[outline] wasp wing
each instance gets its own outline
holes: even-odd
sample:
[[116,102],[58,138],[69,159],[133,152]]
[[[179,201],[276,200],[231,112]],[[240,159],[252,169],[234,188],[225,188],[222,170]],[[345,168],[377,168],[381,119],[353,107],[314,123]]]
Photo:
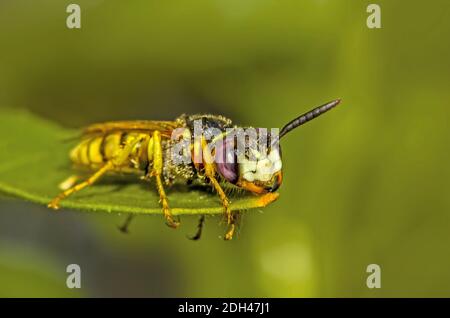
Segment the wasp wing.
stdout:
[[83,129],[83,135],[102,135],[107,134],[113,132],[128,132],[133,131],[138,132],[151,133],[154,131],[159,131],[161,135],[166,137],[170,137],[172,132],[175,128],[179,127],[179,123],[172,121],[141,121],[138,120],[134,121],[116,121],[93,124]]

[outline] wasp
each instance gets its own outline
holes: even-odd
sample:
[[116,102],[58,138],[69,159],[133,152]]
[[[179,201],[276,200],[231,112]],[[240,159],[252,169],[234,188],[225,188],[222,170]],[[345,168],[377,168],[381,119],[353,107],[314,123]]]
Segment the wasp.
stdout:
[[[290,121],[277,133],[263,140],[264,147],[248,147],[240,150],[238,138],[232,134],[243,127],[234,126],[230,119],[219,115],[181,115],[173,121],[117,121],[93,124],[83,130],[81,140],[70,152],[70,159],[75,165],[89,168],[93,172],[88,178],[78,184],[75,178],[62,184],[63,191],[48,204],[49,208],[58,209],[61,200],[93,184],[107,173],[137,173],[145,180],[154,180],[156,189],[159,195],[162,212],[168,226],[176,229],[180,223],[172,214],[165,188],[181,180],[188,186],[196,182],[213,188],[219,197],[222,204],[228,228],[224,236],[225,241],[232,239],[236,226],[236,217],[230,209],[230,200],[227,195],[227,189],[236,189],[253,193],[262,198],[262,202],[271,202],[272,200],[264,200],[264,196],[269,196],[278,190],[282,182],[282,171],[281,150],[279,146],[279,140],[289,132],[335,107],[340,103],[340,98],[315,108]],[[204,219],[202,215],[199,225],[199,230],[193,239],[199,239]],[[211,137],[208,133],[196,134],[197,127],[203,132],[213,129],[216,133]],[[256,140],[260,142],[263,129],[256,128]],[[244,136],[242,143],[249,145],[248,136]],[[181,139],[184,143],[185,147],[179,147]]]

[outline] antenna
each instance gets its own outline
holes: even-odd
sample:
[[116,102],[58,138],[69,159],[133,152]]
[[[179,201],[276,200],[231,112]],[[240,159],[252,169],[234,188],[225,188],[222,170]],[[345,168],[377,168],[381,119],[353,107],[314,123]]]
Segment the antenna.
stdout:
[[306,113],[305,113],[291,121],[282,128],[278,137],[279,140],[281,138],[289,132],[302,125],[317,117],[330,110],[339,104],[341,100],[340,99],[336,99],[313,109]]

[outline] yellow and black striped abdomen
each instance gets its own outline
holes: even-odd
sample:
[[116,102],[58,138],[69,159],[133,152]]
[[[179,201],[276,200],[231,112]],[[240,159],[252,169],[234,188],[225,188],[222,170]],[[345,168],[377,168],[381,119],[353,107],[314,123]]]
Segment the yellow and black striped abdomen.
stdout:
[[129,160],[123,163],[122,168],[146,169],[145,168],[148,163],[148,158],[147,147],[152,138],[149,134],[141,133],[115,132],[104,135],[89,137],[82,140],[78,145],[74,147],[70,153],[70,158],[75,164],[94,168],[98,168],[106,162],[113,159],[123,148],[127,144],[137,140],[130,153]]

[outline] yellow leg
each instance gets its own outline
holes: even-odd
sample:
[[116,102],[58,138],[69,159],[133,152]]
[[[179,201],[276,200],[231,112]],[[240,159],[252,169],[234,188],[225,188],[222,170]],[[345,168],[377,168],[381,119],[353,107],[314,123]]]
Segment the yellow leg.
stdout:
[[209,176],[211,177],[208,177],[211,183],[217,192],[222,202],[223,208],[224,206],[224,211],[225,217],[227,221],[228,228],[224,238],[226,240],[231,240],[233,236],[235,229],[235,222],[232,211],[231,212],[230,206],[230,202],[222,188],[215,177],[213,176]]
[[230,207],[230,201],[222,188],[216,178],[216,172],[214,164],[213,165],[212,155],[207,147],[206,141],[202,139],[202,147],[203,161],[205,168],[205,174],[208,178],[210,180],[211,184],[217,192],[222,202],[224,209],[225,218],[227,219],[228,229],[225,235],[225,240],[231,240],[234,234],[235,226],[233,216]]
[[126,144],[123,148],[119,150],[113,159],[107,162],[98,170],[93,174],[86,180],[76,185],[74,185],[65,190],[52,200],[48,205],[48,207],[56,210],[59,209],[59,205],[60,201],[92,184],[96,181],[109,170],[113,169],[114,166],[119,166],[123,164],[128,158],[133,148],[141,139],[136,139]]
[[165,193],[160,174],[154,177],[156,178],[157,188],[158,192],[160,196],[160,200],[162,207],[164,216],[167,222],[168,226],[175,229],[179,226],[179,222],[175,220],[174,219],[170,211],[170,210],[166,194]]
[[227,222],[227,225],[231,223],[232,216],[230,208],[230,202],[224,191],[215,177],[216,176],[208,176],[207,174],[209,181],[210,179],[211,184],[217,192],[222,202],[223,208],[224,206],[224,211]]
[[236,225],[235,225],[233,221],[229,226],[226,233],[225,232],[224,240],[231,240],[233,237],[235,230]]
[[[150,176],[155,177],[157,189],[160,197],[160,202],[162,206],[163,213],[166,220],[168,226],[175,229],[179,226],[179,222],[174,219],[170,211],[168,201],[161,178],[163,166],[163,161],[161,139],[159,131],[154,131],[152,137],[153,149],[151,150],[149,149],[149,158],[152,157],[153,159],[153,165],[151,173],[150,171]],[[150,155],[150,151],[152,152]]]
[[88,186],[92,184],[105,173],[113,167],[113,165],[111,161],[109,161],[101,168],[88,178],[87,180],[69,188],[61,193],[51,201],[48,205],[48,207],[56,210],[59,209],[59,202],[63,199],[69,196],[74,193],[79,191]]
[[76,183],[80,178],[78,175],[72,175],[59,184],[58,186],[60,190],[64,191],[74,186]]
[[239,223],[241,215],[240,211],[233,211],[232,214],[232,220],[230,225],[229,226],[224,238],[226,240],[231,240],[238,226],[237,224]]

